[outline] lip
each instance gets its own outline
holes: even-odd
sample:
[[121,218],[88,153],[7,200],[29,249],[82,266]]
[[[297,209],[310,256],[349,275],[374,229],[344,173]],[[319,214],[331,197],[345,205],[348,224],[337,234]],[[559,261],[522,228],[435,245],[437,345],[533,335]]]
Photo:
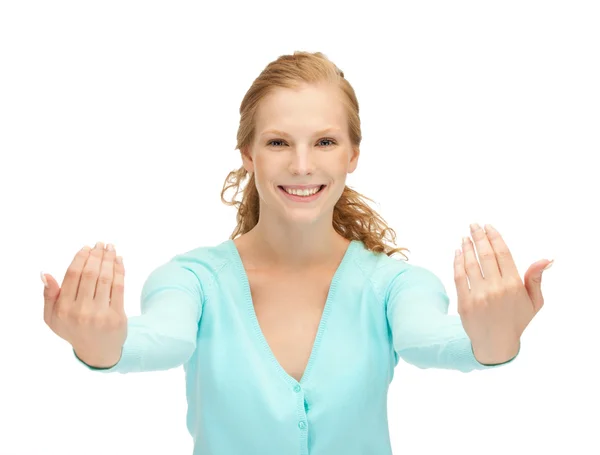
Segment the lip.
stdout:
[[324,185],[322,184],[313,184],[311,185],[279,185],[279,186],[291,189],[309,189],[318,188]]
[[313,195],[309,196],[298,196],[287,193],[283,188],[284,187],[280,185],[277,187],[280,192],[285,198],[294,202],[309,203],[316,200],[321,197],[321,196],[327,189],[329,185],[322,185],[314,186],[316,185],[308,186],[286,186],[286,188],[308,188],[323,187],[322,189]]

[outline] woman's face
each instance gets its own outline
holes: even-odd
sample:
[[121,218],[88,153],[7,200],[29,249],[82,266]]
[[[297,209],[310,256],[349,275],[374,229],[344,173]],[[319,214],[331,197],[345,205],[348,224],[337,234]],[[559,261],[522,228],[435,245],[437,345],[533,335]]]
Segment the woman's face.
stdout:
[[[326,215],[330,216],[344,189],[347,175],[356,169],[360,150],[354,150],[350,141],[344,105],[341,101],[342,92],[332,85],[304,85],[298,90],[278,88],[262,101],[258,109],[255,137],[248,154],[242,154],[245,169],[255,175],[256,186],[260,197],[260,217],[269,219],[273,215],[279,222],[312,223]],[[319,190],[317,194],[308,196],[304,194],[294,195],[287,193],[300,186],[311,192]]]

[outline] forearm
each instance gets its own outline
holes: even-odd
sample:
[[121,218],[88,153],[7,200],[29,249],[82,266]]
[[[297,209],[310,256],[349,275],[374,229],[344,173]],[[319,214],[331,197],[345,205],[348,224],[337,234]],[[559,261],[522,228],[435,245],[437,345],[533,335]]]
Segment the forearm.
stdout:
[[197,319],[193,316],[180,320],[163,320],[162,324],[147,315],[129,317],[128,322],[128,331],[127,338],[120,353],[102,354],[91,351],[79,351],[74,348],[74,355],[82,364],[91,370],[108,373],[113,372],[125,373],[166,370],[180,366],[187,361],[195,350],[195,340]]

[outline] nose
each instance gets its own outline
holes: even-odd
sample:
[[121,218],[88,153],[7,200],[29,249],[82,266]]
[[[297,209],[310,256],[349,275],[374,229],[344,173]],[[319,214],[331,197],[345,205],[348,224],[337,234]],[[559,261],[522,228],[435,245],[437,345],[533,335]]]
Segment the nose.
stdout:
[[315,167],[315,162],[314,151],[309,147],[298,147],[291,151],[290,157],[289,170],[292,174],[297,175],[309,175],[314,173]]

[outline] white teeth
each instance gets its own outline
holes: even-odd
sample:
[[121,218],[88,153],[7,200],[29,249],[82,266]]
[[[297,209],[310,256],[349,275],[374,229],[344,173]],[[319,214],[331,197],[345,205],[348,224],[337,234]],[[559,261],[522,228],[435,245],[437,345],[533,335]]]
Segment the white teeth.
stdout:
[[313,195],[317,193],[321,187],[320,186],[312,189],[307,189],[303,190],[297,189],[290,189],[283,187],[284,190],[288,193],[293,195],[302,196],[308,196]]

